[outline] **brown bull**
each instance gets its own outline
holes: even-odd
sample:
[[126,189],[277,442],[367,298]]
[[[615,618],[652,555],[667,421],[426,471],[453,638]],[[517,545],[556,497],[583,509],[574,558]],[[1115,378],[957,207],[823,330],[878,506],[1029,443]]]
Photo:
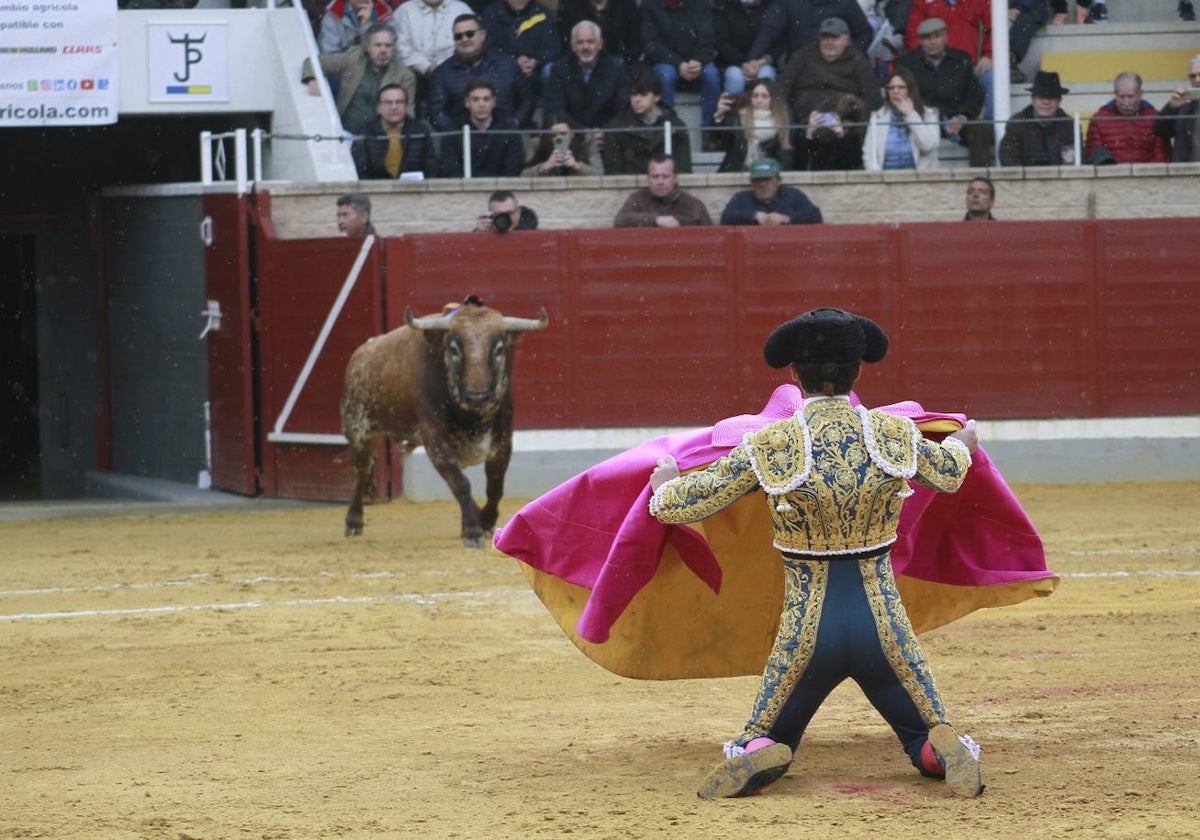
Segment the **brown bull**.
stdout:
[[[406,454],[423,444],[433,464],[461,506],[461,536],[465,547],[483,547],[497,520],[504,479],[511,454],[513,406],[510,384],[517,340],[523,332],[544,329],[550,321],[543,307],[538,320],[505,317],[472,296],[461,306],[441,314],[416,319],[406,307],[404,326],[369,340],[355,351],[348,362],[342,406],[343,430],[348,442],[357,484],[345,522],[345,535],[361,535],[363,527],[363,497],[373,478],[375,458],[381,438],[388,436]],[[477,508],[463,467],[485,462],[487,497],[486,506]]]

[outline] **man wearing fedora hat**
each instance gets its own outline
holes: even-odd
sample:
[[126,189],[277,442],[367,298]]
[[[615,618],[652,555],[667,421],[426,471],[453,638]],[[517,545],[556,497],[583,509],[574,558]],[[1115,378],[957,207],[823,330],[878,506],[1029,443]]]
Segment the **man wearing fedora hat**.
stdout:
[[1074,164],[1074,126],[1072,120],[1061,107],[1062,96],[1070,91],[1061,86],[1059,75],[1054,72],[1038,71],[1030,88],[1032,103],[1011,118],[1000,146],[1000,161],[1002,166],[1041,166]]
[[782,184],[779,163],[772,158],[764,157],[754,161],[749,168],[751,189],[736,193],[727,204],[721,215],[720,225],[777,225],[821,223],[822,217],[821,212],[801,190]]
[[765,342],[764,358],[774,368],[790,367],[805,396],[802,411],[745,436],[742,443],[707,468],[681,476],[673,457],[662,457],[651,475],[651,513],[664,524],[698,522],[761,488],[769,503],[775,547],[781,552],[784,569],[784,604],[776,637],[748,723],[738,737],[726,745],[726,760],[714,768],[697,792],[707,799],[746,796],[771,784],[787,772],[807,726],[829,693],[847,678],[854,679],[891,726],[912,763],[923,775],[943,778],[953,794],[972,798],[983,792],[977,745],[951,728],[943,703],[897,590],[890,556],[909,479],[939,492],[955,492],[966,477],[977,441],[973,420],[938,443],[923,438],[912,420],[853,405],[849,394],[864,362],[879,362],[887,353],[888,337],[874,321],[840,309],[820,307],[780,325]]

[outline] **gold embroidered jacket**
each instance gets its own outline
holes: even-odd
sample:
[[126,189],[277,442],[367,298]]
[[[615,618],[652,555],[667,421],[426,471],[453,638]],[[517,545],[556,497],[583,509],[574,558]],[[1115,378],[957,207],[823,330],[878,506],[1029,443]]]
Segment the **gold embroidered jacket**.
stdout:
[[908,478],[941,492],[957,491],[972,461],[965,445],[951,437],[940,443],[925,439],[910,419],[854,407],[845,398],[820,398],[807,401],[802,412],[746,435],[743,443],[705,469],[675,478],[659,487],[651,499],[650,512],[667,525],[696,522],[719,511],[760,486],[771,498],[775,548],[792,553],[818,555],[850,554],[885,547],[894,542],[903,500],[912,493]]

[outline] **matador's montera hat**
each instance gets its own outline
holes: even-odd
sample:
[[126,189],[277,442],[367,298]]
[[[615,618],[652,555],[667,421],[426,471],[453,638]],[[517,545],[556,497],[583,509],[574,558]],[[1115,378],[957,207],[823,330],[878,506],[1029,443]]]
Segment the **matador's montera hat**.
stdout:
[[811,310],[782,324],[771,333],[764,346],[764,358],[771,367],[780,368],[793,364],[877,362],[885,357],[888,346],[888,336],[874,321],[841,309],[825,307]]

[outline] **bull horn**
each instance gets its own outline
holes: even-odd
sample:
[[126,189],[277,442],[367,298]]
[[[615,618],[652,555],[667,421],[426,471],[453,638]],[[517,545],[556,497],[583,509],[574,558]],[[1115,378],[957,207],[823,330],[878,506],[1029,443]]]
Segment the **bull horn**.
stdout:
[[545,308],[541,307],[539,313],[539,318],[535,320],[504,316],[503,320],[504,328],[508,331],[518,332],[529,331],[536,331],[544,329],[548,326],[549,322],[548,314]]
[[420,318],[414,318],[410,306],[406,306],[404,313],[404,321],[406,325],[415,330],[444,329],[448,328],[449,324],[448,318],[444,315],[440,315],[428,316]]

